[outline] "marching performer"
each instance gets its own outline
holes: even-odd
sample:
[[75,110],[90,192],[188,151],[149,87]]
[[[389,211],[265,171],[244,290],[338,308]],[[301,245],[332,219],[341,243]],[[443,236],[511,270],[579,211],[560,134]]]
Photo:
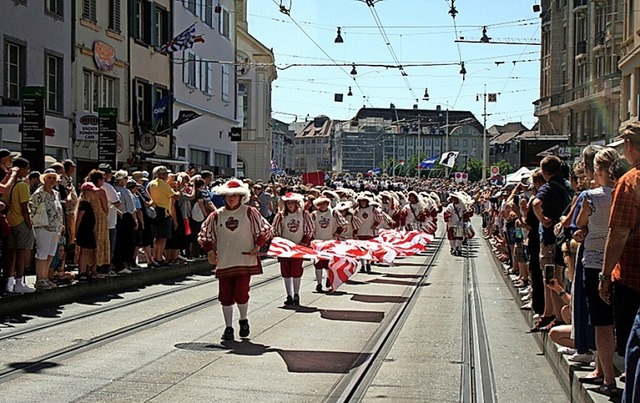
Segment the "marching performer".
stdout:
[[[288,192],[280,198],[284,203],[284,205],[277,214],[274,220],[273,225],[274,235],[281,237],[301,245],[308,246],[313,236],[314,228],[314,223],[310,213],[304,209],[304,198],[301,194]],[[303,271],[303,259],[293,258],[279,258],[281,274],[284,280],[287,297],[284,303],[286,305],[300,305],[299,293]]]
[[454,192],[449,196],[448,200],[450,203],[444,210],[444,219],[447,224],[447,235],[450,242],[452,255],[462,256],[462,243],[464,239],[464,218],[468,211],[463,201],[466,200],[465,195],[463,195],[458,192]]
[[239,335],[244,338],[249,336],[250,330],[247,315],[251,275],[262,274],[261,260],[258,256],[259,250],[271,237],[271,227],[256,208],[245,205],[250,197],[249,186],[236,179],[232,179],[221,185],[216,187],[212,191],[224,198],[225,205],[212,212],[202,224],[198,237],[198,241],[208,254],[209,261],[217,266],[215,275],[218,279],[219,297],[226,327],[222,336],[223,340],[234,340],[233,315],[233,304],[237,305],[240,314],[239,327]]
[[[357,206],[354,212],[354,216],[362,222],[356,232],[354,228],[354,238],[361,240],[369,240],[375,237],[377,228],[380,223],[383,219],[380,208],[371,207],[371,199],[365,194],[360,194],[357,198]],[[362,267],[361,272],[371,273],[370,261],[362,259]]]
[[[342,233],[346,230],[347,222],[340,212],[330,208],[331,200],[325,196],[321,196],[313,201],[317,211],[312,212],[312,217],[315,227],[314,239],[321,240],[330,240],[332,239],[339,240]],[[317,284],[316,289],[317,292],[323,292],[322,284],[323,270],[329,270],[329,260],[318,260],[314,265]],[[332,288],[328,276],[326,288]]]
[[356,234],[359,228],[362,223],[360,219],[354,216],[352,209],[352,201],[344,201],[337,204],[335,209],[341,214],[347,223],[345,231],[341,235],[341,240],[348,239],[354,239],[354,231]]
[[391,222],[382,224],[380,228],[395,228],[398,224],[400,220],[400,209],[398,205],[398,201],[392,193],[388,191],[384,191],[379,194],[381,199],[381,207],[383,212],[391,218]]
[[402,210],[402,216],[404,225],[406,230],[422,230],[423,225],[427,218],[427,206],[417,192],[413,191],[410,191],[407,196],[408,202]]

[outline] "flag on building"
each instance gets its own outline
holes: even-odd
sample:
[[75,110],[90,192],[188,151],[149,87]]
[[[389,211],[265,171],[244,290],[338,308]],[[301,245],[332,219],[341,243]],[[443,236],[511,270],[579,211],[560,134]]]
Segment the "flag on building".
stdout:
[[175,37],[163,45],[160,49],[161,52],[169,52],[169,53],[188,49],[192,48],[195,43],[204,43],[204,38],[200,35],[196,35],[196,27],[195,29],[196,22],[191,25]]
[[202,115],[190,110],[181,110],[178,117],[173,123],[173,127],[176,128],[183,124],[202,116]]
[[440,157],[441,156],[437,155],[432,157],[424,159],[420,164],[420,168],[423,169],[428,169],[433,168],[434,165],[439,161]]
[[444,153],[441,158],[439,163],[446,166],[450,168],[453,168],[456,162],[457,156],[458,158],[459,152],[457,151],[451,151]]
[[153,108],[153,117],[155,121],[159,121],[163,118],[168,106],[171,99],[171,95],[166,95],[166,96],[162,98],[157,101]]

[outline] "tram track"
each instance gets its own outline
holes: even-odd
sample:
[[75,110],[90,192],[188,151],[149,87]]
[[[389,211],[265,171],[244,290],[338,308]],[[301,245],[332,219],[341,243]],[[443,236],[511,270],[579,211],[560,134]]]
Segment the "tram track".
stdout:
[[431,250],[431,256],[427,255],[427,260],[418,272],[420,276],[415,286],[408,287],[402,296],[407,298],[403,304],[397,304],[388,315],[389,319],[386,326],[381,326],[371,339],[369,343],[363,348],[363,352],[366,356],[364,363],[340,380],[325,398],[325,402],[358,402],[363,400],[370,386],[374,380],[387,355],[391,349],[403,326],[409,317],[415,305],[437,257],[442,249],[445,240],[443,231],[440,237],[436,237],[429,245]]
[[460,386],[460,402],[467,403],[471,402],[478,403],[491,403],[497,401],[495,383],[484,315],[482,305],[482,301],[478,289],[478,280],[475,260],[471,258],[471,246],[477,241],[471,240],[466,248],[466,255],[464,259],[464,276],[463,321],[462,325],[463,331],[462,342],[463,352],[463,362]]
[[[218,295],[208,298],[202,299],[186,306],[109,331],[93,337],[30,359],[17,365],[0,370],[0,384],[46,367],[55,359],[60,360],[98,348],[104,345],[140,332],[208,307],[218,300]],[[67,318],[63,321],[59,321],[25,330],[20,333],[22,335],[42,330],[47,330],[65,323],[69,323],[112,310],[121,308],[190,289],[196,285],[186,286],[172,292],[165,292],[143,297],[129,303],[123,303],[115,307],[106,308],[98,312],[93,311],[77,315],[73,318]],[[251,285],[251,289],[258,289],[281,279],[279,272],[278,275],[272,276],[262,279]],[[18,331],[4,337],[5,339],[17,336]],[[210,284],[216,281],[212,279],[198,285]],[[265,267],[272,265],[268,263]]]

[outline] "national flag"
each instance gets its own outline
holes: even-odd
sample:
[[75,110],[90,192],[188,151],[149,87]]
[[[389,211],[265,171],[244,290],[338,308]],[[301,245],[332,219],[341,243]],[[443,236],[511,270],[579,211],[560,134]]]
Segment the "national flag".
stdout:
[[202,116],[202,115],[190,110],[181,110],[178,117],[173,123],[173,127],[176,128],[183,124]]
[[280,171],[279,167],[276,160],[271,160],[270,163],[272,172],[275,173],[281,172]]
[[196,35],[196,22],[191,25],[175,37],[163,45],[160,50],[162,52],[169,52],[169,53],[192,48],[195,43],[204,43],[204,38],[200,35]]
[[421,162],[419,167],[422,169],[428,169],[433,167],[438,161],[440,157],[441,156],[438,155],[425,159]]
[[453,168],[454,166],[459,153],[458,151],[450,151],[445,153],[444,153],[441,158],[439,163],[442,165],[448,166],[449,168]]
[[171,95],[166,95],[166,96],[162,98],[157,101],[153,108],[153,117],[155,121],[158,121],[162,119],[166,111],[168,106],[171,99]]

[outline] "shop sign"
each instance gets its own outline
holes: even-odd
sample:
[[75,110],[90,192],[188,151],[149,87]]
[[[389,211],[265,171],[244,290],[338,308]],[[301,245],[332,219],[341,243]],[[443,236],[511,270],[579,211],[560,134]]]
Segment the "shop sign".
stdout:
[[98,137],[99,119],[97,115],[88,113],[83,114],[78,114],[76,118],[76,140],[94,141],[98,141]]
[[115,48],[108,44],[104,42],[100,41],[96,41],[93,46],[94,60],[98,69],[98,70],[107,72],[112,70],[116,60],[116,53]]

